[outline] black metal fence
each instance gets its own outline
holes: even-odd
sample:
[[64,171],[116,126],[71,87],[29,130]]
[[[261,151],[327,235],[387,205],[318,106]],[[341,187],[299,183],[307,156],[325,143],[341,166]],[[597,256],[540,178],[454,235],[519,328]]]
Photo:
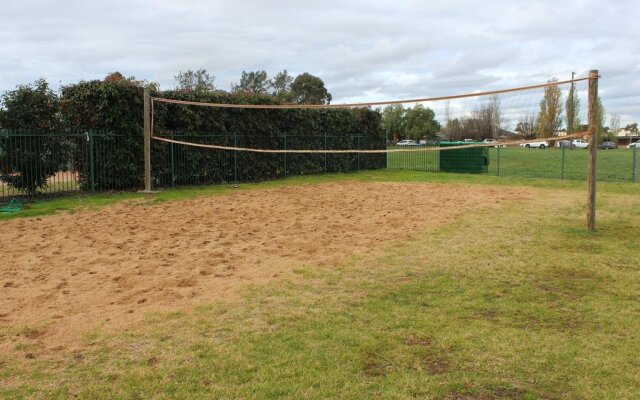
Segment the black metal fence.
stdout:
[[[490,147],[488,151],[489,162],[485,172],[490,175],[514,177],[560,179],[586,180],[588,173],[588,150],[575,148],[548,148],[544,149],[530,148],[516,147]],[[640,149],[634,147],[609,150],[597,149],[597,180],[615,182],[637,182],[640,178]],[[387,170],[403,170],[441,172],[441,152],[436,151],[389,153],[387,159]],[[398,146],[388,146],[389,150],[399,148]],[[428,148],[438,149],[435,145]],[[460,162],[469,163],[465,160]]]
[[[143,136],[122,135],[117,133],[89,131],[75,132],[45,132],[0,131],[0,199],[60,194],[76,191],[86,192],[136,190],[143,188]],[[154,188],[240,182],[253,182],[294,175],[332,173],[385,168],[385,154],[278,154],[241,152],[203,148],[152,141],[152,179]],[[379,148],[384,143],[369,143],[365,137],[357,135],[332,136],[328,135],[283,135],[275,138],[252,135],[168,134],[164,137],[195,143],[273,149],[355,149]]]
[[[143,189],[143,137],[106,132],[87,131],[38,133],[19,131],[0,131],[0,200],[5,201],[9,198],[60,194],[76,191],[89,192]],[[215,150],[154,141],[152,145],[152,176],[154,188],[266,180],[293,175],[315,174],[376,169],[427,171],[437,172],[441,170],[439,151],[381,154],[268,154]],[[541,149],[512,147],[492,148],[488,152],[488,164],[481,171],[490,175],[520,177],[587,180],[588,151],[582,149],[555,148]],[[357,135],[341,136],[328,135],[264,137],[252,135],[213,135],[164,133],[165,137],[188,142],[272,149],[361,149],[380,148],[380,143],[367,143],[365,138]],[[613,150],[597,150],[597,179],[601,181],[624,182],[638,182],[640,175],[640,148],[622,148]]]

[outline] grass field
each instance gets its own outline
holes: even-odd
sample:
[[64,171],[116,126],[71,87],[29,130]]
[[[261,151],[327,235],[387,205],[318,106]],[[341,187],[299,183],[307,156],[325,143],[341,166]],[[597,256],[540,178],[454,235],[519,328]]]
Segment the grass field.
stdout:
[[[78,345],[60,350],[45,347],[47,326],[0,323],[0,343],[11,349],[0,356],[0,398],[163,399],[235,398],[252,399],[288,398],[293,399],[339,398],[352,399],[640,399],[640,199],[637,183],[599,183],[597,233],[585,231],[585,182],[542,180],[399,171],[377,171],[352,174],[300,177],[231,189],[223,186],[165,191],[152,195],[132,193],[76,197],[33,203],[19,215],[1,216],[0,228],[39,218],[45,224],[52,214],[97,212],[134,201],[144,208],[180,206],[184,200],[217,197],[220,201],[238,191],[259,198],[269,191],[316,184],[319,194],[325,184],[390,182],[453,190],[522,191],[526,197],[501,200],[499,204],[462,211],[443,223],[411,231],[403,241],[387,236],[368,252],[355,252],[328,266],[302,261],[271,281],[238,286],[238,295],[206,303],[186,305],[179,303],[165,310],[144,314],[142,323],[119,330],[91,327]],[[410,222],[415,209],[404,210],[399,191],[397,212]],[[10,276],[0,268],[0,283],[8,294]],[[0,310],[2,322],[12,310]],[[457,205],[444,203],[437,209],[444,210]],[[553,152],[526,150],[547,155]]]
[[[587,180],[588,151],[583,149],[565,149],[563,162],[563,150],[557,148],[543,149],[528,149],[512,147],[500,149],[489,148],[489,154],[490,162],[487,174],[504,176],[555,179],[559,178],[581,180]],[[634,150],[624,149],[616,150],[599,150],[597,157],[597,170],[598,180],[609,181],[631,182],[633,178]],[[438,171],[439,154],[435,152],[417,152],[415,153],[389,153],[388,158],[388,168],[394,170],[407,170]],[[636,154],[636,180],[640,180],[640,155]]]

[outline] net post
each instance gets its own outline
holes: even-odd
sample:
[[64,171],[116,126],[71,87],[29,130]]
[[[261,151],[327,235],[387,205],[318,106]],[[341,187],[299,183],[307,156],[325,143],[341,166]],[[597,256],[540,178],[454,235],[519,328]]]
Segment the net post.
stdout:
[[500,176],[500,150],[501,146],[499,144],[497,147],[497,154],[496,171],[496,176]]
[[151,121],[150,92],[148,88],[144,88],[144,123],[143,121],[144,136],[144,191],[149,192],[151,191],[151,159],[150,155],[151,139]]
[[598,102],[598,70],[591,70],[589,74],[588,103],[589,103],[588,114],[590,138],[589,155],[588,180],[588,197],[587,220],[587,226],[589,231],[595,231],[596,183],[596,170],[597,142],[596,144],[598,127],[597,124]]

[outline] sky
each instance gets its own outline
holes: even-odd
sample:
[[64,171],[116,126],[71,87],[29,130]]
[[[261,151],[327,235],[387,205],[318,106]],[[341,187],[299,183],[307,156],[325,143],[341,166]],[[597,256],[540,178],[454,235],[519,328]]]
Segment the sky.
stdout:
[[179,71],[205,69],[214,76],[216,87],[227,90],[238,81],[243,70],[266,70],[271,76],[284,69],[294,76],[305,71],[322,78],[333,97],[333,103],[390,100],[475,92],[542,83],[553,77],[569,79],[572,72],[585,77],[592,68],[600,71],[599,91],[607,114],[616,113],[623,124],[640,121],[640,2],[623,0],[597,1],[581,0],[525,1],[505,0],[483,1],[331,1],[293,1],[113,0],[109,1],[75,0],[0,0],[0,93],[44,77],[55,88],[82,80],[101,79],[110,72],[119,71],[125,75],[159,83],[162,89],[174,88],[174,77]]

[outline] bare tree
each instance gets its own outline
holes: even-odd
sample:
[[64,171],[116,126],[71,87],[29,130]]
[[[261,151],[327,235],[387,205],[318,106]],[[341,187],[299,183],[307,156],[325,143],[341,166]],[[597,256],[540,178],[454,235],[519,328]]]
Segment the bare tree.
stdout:
[[528,114],[523,116],[516,126],[515,131],[519,133],[523,137],[526,139],[532,139],[538,136],[537,127],[538,129],[538,124],[536,116],[533,114]]
[[480,139],[487,138],[498,138],[500,130],[501,121],[500,108],[500,102],[499,97],[494,95],[488,103],[482,104],[472,112],[472,118],[465,121],[469,129],[473,129],[474,136]]
[[610,140],[614,139],[620,129],[619,117],[617,114],[613,113],[610,115],[609,132],[609,138]]

